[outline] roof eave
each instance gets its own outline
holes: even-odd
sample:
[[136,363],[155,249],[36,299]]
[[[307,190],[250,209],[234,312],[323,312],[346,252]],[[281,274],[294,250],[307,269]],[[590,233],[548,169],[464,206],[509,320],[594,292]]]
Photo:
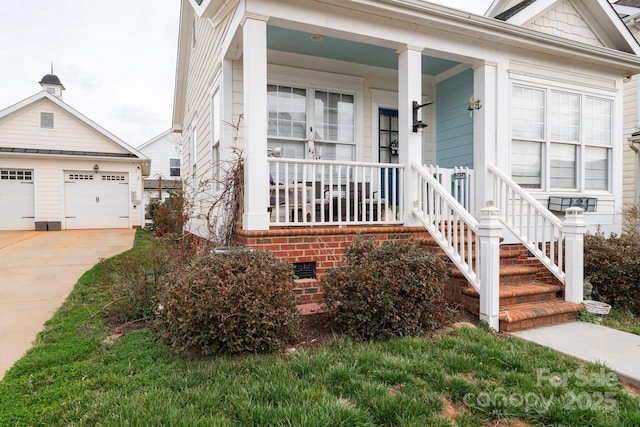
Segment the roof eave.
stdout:
[[[483,16],[461,11],[432,3],[427,3],[417,0],[377,0],[375,3],[402,8],[407,19],[414,21],[417,17],[423,17],[424,24],[428,25],[428,21],[436,21],[455,28],[457,32],[466,34],[472,38],[489,36],[497,41],[519,48],[526,47],[533,50],[559,54],[565,57],[572,57],[609,67],[613,67],[622,70],[626,74],[635,74],[640,73],[640,57],[636,54],[595,46],[516,26],[512,24]],[[370,0],[361,0],[356,3],[369,5],[369,11],[374,2]],[[329,3],[332,0],[317,0]],[[383,13],[389,13],[388,9]]]

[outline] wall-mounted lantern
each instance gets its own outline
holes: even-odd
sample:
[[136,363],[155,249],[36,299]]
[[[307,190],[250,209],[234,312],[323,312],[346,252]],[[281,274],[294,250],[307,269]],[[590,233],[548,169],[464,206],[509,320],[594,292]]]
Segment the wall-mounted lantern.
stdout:
[[431,102],[420,104],[416,101],[413,101],[413,133],[418,132],[418,129],[422,129],[428,126],[427,124],[421,121],[418,121],[418,110],[419,110],[424,107],[432,104]]
[[482,108],[482,104],[480,99],[475,99],[473,95],[469,98],[469,103],[467,109],[469,112],[471,118],[473,114],[474,109],[475,110],[479,110]]

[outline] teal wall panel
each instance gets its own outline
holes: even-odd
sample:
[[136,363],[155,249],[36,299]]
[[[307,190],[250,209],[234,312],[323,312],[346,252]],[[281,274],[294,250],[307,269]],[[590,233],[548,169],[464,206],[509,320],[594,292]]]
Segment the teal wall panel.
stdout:
[[467,110],[469,98],[473,93],[473,70],[469,69],[446,80],[439,82],[436,86],[436,101],[435,105],[436,127],[436,162],[441,167],[447,167],[462,166],[473,167],[473,120]]

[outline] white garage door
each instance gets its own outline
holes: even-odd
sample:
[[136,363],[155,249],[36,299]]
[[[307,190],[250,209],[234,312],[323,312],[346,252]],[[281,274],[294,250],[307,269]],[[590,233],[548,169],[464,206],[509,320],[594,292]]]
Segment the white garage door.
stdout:
[[34,202],[33,170],[16,170],[0,169],[0,230],[34,230],[35,226],[34,213],[35,213]]
[[128,175],[123,173],[65,172],[65,195],[66,229],[105,228],[129,228],[129,196]]

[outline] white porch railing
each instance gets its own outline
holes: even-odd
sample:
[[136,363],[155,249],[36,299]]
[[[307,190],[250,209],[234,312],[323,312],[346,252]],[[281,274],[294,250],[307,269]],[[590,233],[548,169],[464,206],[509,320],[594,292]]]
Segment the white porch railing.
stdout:
[[493,165],[488,165],[489,173],[493,175],[495,206],[500,212],[502,222],[525,247],[537,258],[563,283],[565,282],[564,260],[565,246],[565,236],[563,232],[563,224],[559,219],[510,178]]
[[468,212],[475,212],[475,200],[473,196],[474,174],[473,169],[466,167],[442,168],[438,166],[429,166],[428,170],[445,189],[450,189],[450,193],[454,199],[460,203]]
[[[449,191],[447,179],[444,186],[441,182],[443,173],[434,173],[434,169],[412,163],[412,167],[417,173],[419,193],[418,198],[418,205],[414,207],[413,213],[423,224],[451,260],[478,292],[480,292],[480,278],[479,274],[480,258],[478,253],[474,258],[473,245],[477,243],[479,223]],[[435,168],[441,172],[443,170]]]
[[270,214],[270,225],[275,226],[344,225],[373,224],[401,224],[404,213],[402,203],[404,167],[398,164],[391,164],[289,159],[268,157],[270,176],[270,193],[268,210]]

